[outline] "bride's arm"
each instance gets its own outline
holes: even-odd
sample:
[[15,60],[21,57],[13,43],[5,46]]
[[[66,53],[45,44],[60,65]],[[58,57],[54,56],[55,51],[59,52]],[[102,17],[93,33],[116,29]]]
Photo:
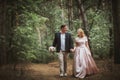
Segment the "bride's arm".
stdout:
[[75,46],[78,47],[79,45],[79,43],[77,42],[75,42]]
[[87,40],[85,43],[87,48],[90,50],[90,48]]

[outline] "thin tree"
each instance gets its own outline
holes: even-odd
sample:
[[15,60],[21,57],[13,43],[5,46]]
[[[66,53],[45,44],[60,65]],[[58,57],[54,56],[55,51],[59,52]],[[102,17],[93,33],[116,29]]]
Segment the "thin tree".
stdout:
[[86,14],[84,10],[83,3],[82,4],[81,0],[76,0],[78,4],[77,5],[79,9],[80,13],[80,15],[83,25],[83,29],[84,29],[87,36],[89,37],[89,35],[88,30],[89,32],[88,27],[88,22]]
[[73,29],[72,26],[73,14],[73,5],[72,7],[73,2],[72,1],[74,0],[67,0],[68,7],[67,5],[68,9],[68,23],[71,30]]
[[120,64],[120,0],[112,0],[112,10],[113,16],[113,20],[114,32],[113,30],[114,34],[114,63],[119,64]]
[[[89,33],[89,29],[90,29],[88,25],[88,21],[87,18],[84,7],[83,8],[83,4],[81,0],[76,0],[77,4],[77,6],[79,10],[80,14],[79,12],[80,16],[80,20],[81,19],[83,24],[82,28],[83,28],[88,38],[88,43],[90,46],[90,50],[91,48],[89,36],[90,34]],[[93,54],[91,50],[92,56]]]
[[6,5],[7,1],[5,0],[4,1],[0,1],[0,64],[3,65],[1,64],[6,64],[6,60],[7,62],[6,57],[7,57],[6,50],[6,41],[5,43],[6,39],[6,22],[5,24],[6,20]]

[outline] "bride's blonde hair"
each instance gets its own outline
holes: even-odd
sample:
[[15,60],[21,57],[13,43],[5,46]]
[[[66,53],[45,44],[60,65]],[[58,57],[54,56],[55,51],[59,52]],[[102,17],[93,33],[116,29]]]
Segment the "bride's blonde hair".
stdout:
[[78,36],[79,37],[84,37],[85,35],[85,34],[82,28],[79,28],[77,32],[79,33]]

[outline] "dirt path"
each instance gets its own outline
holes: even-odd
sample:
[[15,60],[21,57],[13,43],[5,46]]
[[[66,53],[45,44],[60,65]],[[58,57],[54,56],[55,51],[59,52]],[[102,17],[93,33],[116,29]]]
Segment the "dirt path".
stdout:
[[[29,70],[31,74],[30,73],[32,80],[81,80],[81,79],[73,77],[72,74],[72,63],[73,65],[72,61],[73,62],[72,60],[68,60],[68,71],[67,69],[68,76],[66,77],[59,77],[59,65],[58,61],[47,64],[31,64],[31,66],[29,66]],[[83,80],[120,80],[120,65],[114,65],[113,62],[106,60],[96,60],[97,65],[100,70],[100,72],[98,74],[90,76],[86,78],[82,79]]]
[[[29,66],[29,70],[30,72],[29,73],[31,76],[33,80],[81,80],[72,76],[72,60],[69,60],[68,63],[68,72],[67,70],[68,76],[66,77],[59,77],[59,64],[56,60],[56,62],[54,62],[47,64],[31,64],[31,66]],[[85,80],[102,80],[101,77],[101,71],[100,73],[89,77],[84,79]]]
[[40,64],[30,63],[23,65],[25,64],[21,64],[17,65],[17,66],[16,70],[13,70],[13,65],[6,65],[2,67],[0,67],[0,80],[120,80],[120,64],[116,64],[116,65],[112,62],[108,60],[95,60],[99,69],[100,69],[100,72],[98,74],[90,76],[86,78],[82,79],[76,78],[72,76],[72,62],[73,62],[72,60],[68,60],[68,67],[67,71],[68,75],[67,77],[59,77],[59,65],[58,61],[53,62],[48,64]]
[[[69,64],[68,68],[68,72],[67,70],[68,74],[68,77],[59,77],[59,64],[56,60],[56,62],[54,62],[47,64],[31,64],[31,66],[29,68],[32,78],[34,78],[36,80],[67,80],[65,79],[69,80],[73,80],[74,79],[69,79],[67,78],[72,78],[71,74],[72,76],[72,65],[71,65],[69,60],[68,66]],[[75,78],[74,80],[76,80]]]

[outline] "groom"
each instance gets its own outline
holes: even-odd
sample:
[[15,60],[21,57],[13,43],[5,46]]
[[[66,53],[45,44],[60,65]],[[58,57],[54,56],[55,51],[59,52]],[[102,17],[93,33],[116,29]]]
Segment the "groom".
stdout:
[[73,41],[70,33],[67,32],[68,28],[67,25],[61,25],[61,29],[60,32],[55,33],[54,41],[53,42],[53,47],[56,47],[56,51],[58,52],[59,63],[60,67],[60,76],[67,76],[67,60],[68,54],[70,51],[70,49],[73,49]]

